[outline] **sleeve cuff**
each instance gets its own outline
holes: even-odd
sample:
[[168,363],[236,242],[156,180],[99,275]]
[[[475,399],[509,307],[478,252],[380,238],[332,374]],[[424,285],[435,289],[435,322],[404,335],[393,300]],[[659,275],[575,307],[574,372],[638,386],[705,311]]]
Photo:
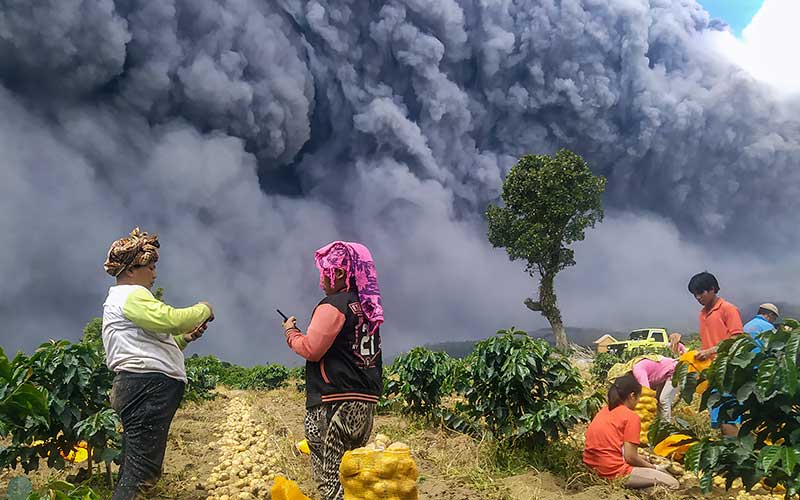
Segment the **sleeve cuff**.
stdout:
[[173,337],[176,343],[180,350],[182,350],[182,351],[187,347],[188,343],[185,339],[183,334],[179,334],[174,336]]

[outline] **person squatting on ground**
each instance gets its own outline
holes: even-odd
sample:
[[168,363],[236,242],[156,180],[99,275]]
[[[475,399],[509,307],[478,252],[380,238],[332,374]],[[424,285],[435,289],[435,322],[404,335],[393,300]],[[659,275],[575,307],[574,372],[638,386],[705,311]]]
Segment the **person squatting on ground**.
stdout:
[[658,485],[662,485],[671,489],[679,489],[679,482],[674,477],[650,463],[638,454],[638,446],[640,442],[641,419],[633,410],[640,399],[642,387],[630,371],[623,376],[616,378],[612,383],[608,392],[608,404],[593,419],[586,432],[583,462],[600,476],[609,479],[625,478],[625,487],[636,489],[646,488]]
[[[715,276],[707,272],[701,272],[692,277],[688,285],[688,290],[703,307],[699,313],[699,332],[702,348],[696,355],[697,360],[709,359],[715,356],[720,342],[743,332],[743,326],[738,308],[718,295],[720,288]],[[737,436],[740,418],[724,418],[720,413],[729,414],[738,403],[734,395],[723,394],[717,403],[711,404],[709,410],[712,428],[719,428],[722,434],[726,436]]]
[[117,240],[110,247],[104,267],[107,273],[116,278],[116,286],[111,286],[103,306],[102,337],[108,366],[115,374],[110,398],[112,407],[122,422],[122,462],[112,500],[128,500],[138,498],[156,483],[161,474],[169,427],[182,398],[187,380],[182,350],[191,342],[202,336],[208,321],[213,320],[213,310],[207,302],[201,302],[191,307],[176,309],[154,298],[150,290],[155,282],[159,243],[157,235],[150,235],[135,228],[128,237]]
[[320,275],[320,286],[326,295],[315,308],[305,335],[297,328],[295,316],[291,316],[282,324],[288,345],[296,353],[306,359],[306,404],[305,433],[310,451],[313,476],[323,500],[342,500],[343,491],[339,478],[339,466],[345,451],[366,445],[372,430],[374,409],[382,393],[382,361],[380,327],[384,319],[381,299],[375,267],[369,249],[358,243],[335,241],[316,251],[315,259]]

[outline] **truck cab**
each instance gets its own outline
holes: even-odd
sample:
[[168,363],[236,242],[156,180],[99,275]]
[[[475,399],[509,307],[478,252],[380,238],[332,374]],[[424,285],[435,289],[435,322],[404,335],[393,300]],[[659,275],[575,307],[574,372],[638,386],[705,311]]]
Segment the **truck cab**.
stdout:
[[615,342],[608,345],[608,351],[615,354],[620,354],[626,349],[641,347],[668,347],[669,343],[667,330],[664,328],[644,328],[631,331],[627,340]]

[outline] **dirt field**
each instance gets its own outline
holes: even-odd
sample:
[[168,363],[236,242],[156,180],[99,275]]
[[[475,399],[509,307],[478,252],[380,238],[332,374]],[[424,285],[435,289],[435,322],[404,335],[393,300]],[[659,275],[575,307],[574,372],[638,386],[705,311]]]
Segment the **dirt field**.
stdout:
[[[275,471],[297,481],[307,495],[315,499],[315,487],[311,478],[309,458],[295,450],[294,443],[303,438],[304,396],[293,387],[267,392],[221,390],[219,397],[213,401],[186,405],[178,411],[171,429],[163,477],[151,499],[156,500],[198,500],[208,497],[206,481],[220,462],[222,446],[218,443],[230,424],[231,408],[242,408],[249,416],[248,426],[261,432],[258,439],[277,456]],[[469,437],[442,430],[431,429],[399,416],[378,415],[373,433],[381,433],[410,445],[420,472],[419,491],[421,499],[450,500],[552,500],[569,498],[575,500],[650,498],[697,498],[701,496],[698,489],[692,485],[676,494],[658,490],[646,493],[633,493],[613,484],[571,485],[549,473],[530,470],[512,477],[494,477],[486,464],[482,446]],[[35,485],[41,485],[54,478],[62,479],[76,472],[74,467],[65,471],[53,471],[43,468],[30,476]],[[22,471],[0,471],[0,491],[5,492],[8,480]],[[719,498],[734,496],[720,491],[711,496]]]

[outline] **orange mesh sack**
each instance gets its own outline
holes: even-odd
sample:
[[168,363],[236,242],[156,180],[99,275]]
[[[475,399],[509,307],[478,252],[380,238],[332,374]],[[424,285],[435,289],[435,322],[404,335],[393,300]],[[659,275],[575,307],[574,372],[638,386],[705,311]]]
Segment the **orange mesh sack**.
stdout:
[[400,443],[395,443],[384,449],[365,447],[346,452],[340,466],[340,478],[344,491],[344,500],[418,500],[417,484],[418,470],[407,445]]

